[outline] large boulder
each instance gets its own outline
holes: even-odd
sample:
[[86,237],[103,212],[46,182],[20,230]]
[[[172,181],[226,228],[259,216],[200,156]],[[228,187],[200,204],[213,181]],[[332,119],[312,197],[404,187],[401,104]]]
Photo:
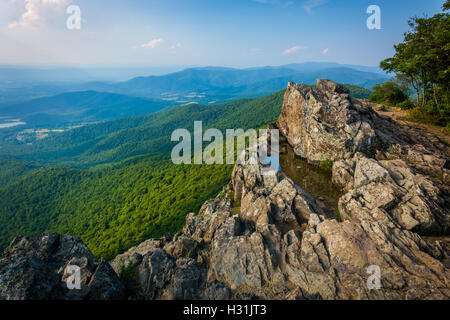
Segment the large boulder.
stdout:
[[398,299],[450,299],[450,282],[449,255],[450,251],[447,244],[440,242],[432,244],[425,241],[416,234],[396,228],[391,228],[382,223],[366,221],[359,223],[347,221],[339,224],[336,220],[329,220],[321,223],[305,232],[301,243],[300,264],[300,271],[299,284],[305,296],[319,296],[325,299],[381,299],[385,300]]
[[312,162],[349,160],[359,155],[380,160],[402,159],[410,166],[424,174],[438,180],[448,192],[450,181],[450,148],[437,137],[423,129],[410,126],[403,126],[388,117],[380,115],[373,110],[382,107],[370,101],[352,98],[344,87],[329,80],[318,79],[315,87],[290,82],[285,94],[283,106],[277,124],[280,131],[287,139],[296,154]]
[[166,237],[159,240],[150,240],[116,257],[111,263],[115,270],[121,277],[125,284],[128,297],[132,299],[155,300],[187,300],[210,299],[231,299],[230,290],[219,281],[207,281],[205,266],[202,262],[202,251],[186,251],[186,256],[190,255],[198,260],[181,256],[174,248],[186,246],[186,241],[189,248],[200,247],[199,243],[185,235],[178,235],[173,238]]
[[[68,236],[60,236],[56,234],[49,234],[32,238],[18,237],[13,240],[0,260],[0,299],[13,300],[46,300],[50,299],[59,300],[111,300],[124,298],[124,288],[117,275],[106,261],[99,262],[93,254],[79,238]],[[80,271],[81,289],[74,288],[70,289],[66,281],[71,281],[70,277],[77,266]]]
[[350,158],[357,152],[361,152],[369,156],[374,155],[377,141],[373,123],[370,118],[371,108],[357,102],[349,96],[349,91],[334,82],[327,80],[317,80],[316,88],[304,85],[300,85],[290,82],[285,94],[282,110],[277,123],[279,130],[288,140],[296,154],[312,162],[317,162]]
[[[412,231],[425,235],[447,235],[450,231],[450,216],[448,212],[448,195],[432,180],[426,176],[416,172],[402,160],[387,160],[379,161],[362,157],[355,161],[354,170],[348,167],[352,180],[346,185],[352,185],[351,190],[339,200],[339,206],[340,212],[343,218],[358,221],[378,221],[390,226]],[[341,172],[346,163],[339,162],[335,167],[336,171]],[[335,174],[335,176],[342,176],[342,174]]]
[[379,115],[374,110],[377,105],[365,100],[353,99],[344,87],[331,81],[318,79],[315,87],[289,83],[286,93],[281,114],[278,120],[278,127],[296,154],[312,162],[334,161],[332,181],[348,193],[340,199],[339,206],[340,214],[344,219],[380,221],[390,226],[395,226],[424,235],[448,235],[450,231],[450,218],[448,210],[450,206],[450,193],[448,180],[450,149],[432,134],[401,125],[390,119]]

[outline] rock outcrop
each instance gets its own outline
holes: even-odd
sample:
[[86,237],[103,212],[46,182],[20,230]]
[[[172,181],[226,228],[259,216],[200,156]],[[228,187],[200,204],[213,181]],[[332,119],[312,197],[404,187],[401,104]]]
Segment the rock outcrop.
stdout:
[[[174,237],[148,241],[116,258],[111,264],[117,272],[131,272],[132,287],[138,287],[135,298],[160,299],[249,299],[254,298],[273,299],[450,299],[450,249],[445,242],[428,243],[417,234],[392,225],[372,220],[338,222],[319,214],[320,210],[308,195],[283,174],[278,174],[276,186],[265,186],[263,176],[250,177],[258,171],[246,165],[236,166],[233,182],[216,199],[206,202],[198,215],[190,214],[183,232]],[[370,287],[370,266],[376,266],[380,271],[380,289]],[[235,190],[232,185],[239,186],[244,185],[240,206],[234,200]],[[309,223],[304,223],[307,214]]]
[[315,88],[290,82],[286,91],[282,111],[278,121],[278,127],[298,155],[312,162],[349,160],[359,153],[369,158],[384,160],[402,159],[410,166],[422,173],[437,179],[448,189],[450,173],[449,147],[432,134],[412,127],[403,126],[387,117],[381,116],[373,110],[380,106],[372,102],[353,98],[349,95],[349,91],[332,81],[318,79]]
[[391,226],[396,226],[425,235],[449,235],[450,217],[448,210],[450,204],[448,174],[450,149],[433,135],[400,125],[389,118],[378,115],[373,109],[376,105],[368,101],[355,99],[349,96],[348,90],[330,80],[317,80],[316,88],[289,83],[278,125],[280,130],[286,137],[298,155],[312,162],[335,161],[333,168],[333,182],[349,192],[339,201],[340,214],[345,218],[361,222],[366,220],[378,221]]
[[[181,279],[189,279],[189,290],[178,280],[180,296],[204,299],[226,298],[299,299],[450,299],[450,249],[447,243],[439,241],[430,243],[399,223],[363,216],[340,223],[335,219],[328,219],[319,203],[282,173],[266,170],[266,164],[258,162],[256,158],[235,166],[231,182],[216,199],[205,202],[198,215],[188,214],[183,232],[172,238],[146,242],[141,246],[146,247],[151,244],[152,249],[137,247],[116,258],[112,264],[117,272],[133,265],[133,281],[141,288],[138,296],[173,299],[174,278],[169,278],[149,286],[147,279],[159,279],[145,261],[157,253],[169,257],[155,269],[170,269],[169,275],[177,271]],[[368,185],[371,177],[373,181],[380,181],[372,171],[364,169],[365,162],[377,161],[360,156],[361,164],[348,163],[349,176],[354,180],[351,188]],[[400,181],[410,178],[405,174],[401,179],[393,173],[392,182],[405,193],[414,192],[407,184]],[[380,272],[379,288],[371,286],[372,267]],[[180,268],[175,262],[195,266],[189,271]],[[401,164],[391,163],[389,170],[403,170]],[[355,170],[361,170],[365,175],[355,174]],[[159,288],[156,296],[151,293],[155,288]]]
[[[60,236],[53,233],[32,238],[18,237],[13,240],[0,260],[0,300],[116,300],[125,298],[124,288],[117,275],[106,261],[99,262],[93,254],[79,238],[68,236]],[[73,283],[69,278],[73,273],[72,267],[79,267],[80,283],[81,287],[69,289],[67,282]]]
[[[445,191],[440,189],[438,184],[428,177],[419,173],[402,160],[378,160],[363,157],[352,160],[353,163],[344,170],[350,173],[351,177],[348,181],[347,187],[350,191],[339,200],[339,208],[343,217],[354,221],[379,221],[386,225],[416,232],[422,235],[449,235],[450,217],[448,212],[449,204],[448,195]],[[342,163],[337,163],[334,169],[335,176],[342,177]]]
[[289,83],[285,96],[282,111],[277,123],[281,133],[288,139],[289,144],[293,147],[296,154],[313,162],[318,162],[330,160],[338,160],[350,158],[358,151],[370,156],[374,154],[378,143],[377,138],[371,118],[371,108],[348,96],[350,92],[340,85],[328,80],[318,80],[315,88],[308,86]]
[[[120,255],[109,263],[122,280],[127,297],[133,299],[441,299],[450,299],[450,245],[444,241],[426,241],[423,235],[449,235],[448,163],[449,149],[433,136],[421,134],[378,115],[370,102],[351,98],[346,88],[326,80],[318,80],[316,88],[290,83],[286,95],[278,126],[298,154],[312,162],[333,161],[333,182],[347,193],[339,199],[339,212],[344,221],[330,215],[330,209],[282,173],[273,169],[253,152],[248,153],[250,158],[235,165],[231,181],[217,197],[204,203],[198,214],[188,214],[183,231],[177,235],[148,240]],[[64,269],[68,263],[79,262],[87,276],[82,279],[86,292],[73,298],[118,298],[122,292],[106,261],[99,265],[86,247],[73,238],[62,237],[57,240],[20,238],[13,241],[4,258],[0,260],[0,298],[36,298],[73,297],[59,283],[64,277]],[[257,142],[261,148],[272,142],[268,134]],[[96,279],[107,279],[104,289]],[[38,283],[46,290],[36,291]],[[71,247],[64,243],[77,243]]]

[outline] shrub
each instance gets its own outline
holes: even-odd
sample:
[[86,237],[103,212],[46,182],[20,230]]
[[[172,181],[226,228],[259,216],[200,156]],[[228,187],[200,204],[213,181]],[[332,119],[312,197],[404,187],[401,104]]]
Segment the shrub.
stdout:
[[430,113],[423,109],[419,108],[415,108],[410,111],[408,115],[408,118],[416,122],[428,123],[431,124],[441,126],[445,126],[446,124],[446,120],[439,114],[434,113]]
[[387,104],[393,106],[408,100],[408,96],[402,89],[399,85],[391,81],[386,81],[388,82],[378,84],[373,87],[374,92],[370,95],[369,100],[382,104]]
[[407,110],[414,109],[416,107],[414,103],[410,100],[409,99],[397,104],[396,107],[397,107],[403,110]]

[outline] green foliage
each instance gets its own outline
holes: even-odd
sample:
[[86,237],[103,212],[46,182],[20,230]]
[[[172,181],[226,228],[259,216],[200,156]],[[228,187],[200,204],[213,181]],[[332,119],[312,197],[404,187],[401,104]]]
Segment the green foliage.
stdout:
[[332,169],[333,165],[333,161],[329,160],[330,161],[324,161],[319,163],[319,167],[325,169]]
[[338,222],[342,222],[344,221],[342,217],[339,209],[335,209],[334,214],[335,212],[335,216]]
[[445,126],[450,120],[450,14],[446,12],[449,8],[448,0],[443,7],[444,13],[437,14],[429,18],[425,17],[421,18],[417,17],[413,18],[409,21],[410,31],[405,33],[403,42],[395,46],[395,56],[381,62],[381,68],[389,72],[394,72],[401,81],[408,84],[409,87],[413,88],[416,94],[416,103],[420,111],[415,111],[412,116],[417,118],[420,113],[428,113],[430,118],[434,118],[439,119],[438,123]]
[[40,169],[14,183],[0,189],[0,225],[3,231],[0,235],[0,248],[5,247],[12,238],[18,235],[32,235],[44,232],[55,232],[80,236],[95,254],[108,259],[148,238],[159,237],[167,233],[178,233],[184,224],[186,213],[197,211],[205,200],[215,196],[229,180],[232,167],[225,165],[175,165],[166,160],[154,160],[150,157],[134,163],[134,159],[115,165],[107,166],[101,169],[85,170],[62,168],[46,168]]
[[397,107],[403,110],[407,110],[415,108],[417,106],[409,99],[397,104],[396,107]]
[[382,104],[386,104],[390,106],[394,106],[408,100],[408,96],[405,94],[400,86],[394,82],[389,81],[384,83],[375,85],[373,88],[373,93],[370,95],[369,100]]
[[36,168],[33,164],[27,163],[11,159],[6,159],[0,158],[0,187],[13,182],[27,173]]
[[277,119],[281,111],[284,90],[265,97],[254,99],[241,99],[218,105],[208,106],[193,104],[171,108],[151,115],[121,119],[77,128],[48,138],[31,145],[14,145],[3,143],[2,153],[14,156],[48,165],[63,165],[73,167],[86,168],[101,164],[120,161],[138,155],[151,153],[170,152],[176,143],[171,141],[170,136],[175,129],[184,128],[193,133],[194,121],[203,121],[203,129],[214,128],[222,130],[236,128],[248,129],[253,128],[258,128]]
[[428,112],[422,108],[416,108],[411,110],[408,114],[408,118],[413,121],[422,123],[426,123],[435,125],[440,126],[445,126],[445,123],[450,124],[445,119],[441,117],[439,113],[432,113]]
[[[5,182],[0,188],[0,249],[6,247],[10,240],[17,235],[29,236],[45,232],[54,232],[79,236],[97,256],[109,259],[146,239],[180,231],[185,222],[185,216],[190,212],[197,212],[204,201],[216,196],[229,181],[232,169],[231,165],[174,165],[169,159],[169,154],[174,144],[169,140],[173,129],[186,128],[192,132],[193,121],[203,120],[204,130],[214,127],[222,130],[236,128],[259,128],[277,119],[281,110],[284,90],[268,96],[256,99],[243,99],[213,106],[204,106],[193,104],[177,107],[146,116],[134,117],[86,126],[61,133],[30,146],[26,145],[12,146],[4,142],[2,152],[41,164],[53,166],[38,169],[19,161],[0,163],[0,179]],[[235,213],[240,214],[240,203],[235,203]],[[14,181],[7,182],[11,175],[8,170],[16,176]]]
[[371,90],[358,86],[350,84],[343,84],[344,86],[350,90],[350,95],[353,97],[361,99],[368,99],[372,92]]

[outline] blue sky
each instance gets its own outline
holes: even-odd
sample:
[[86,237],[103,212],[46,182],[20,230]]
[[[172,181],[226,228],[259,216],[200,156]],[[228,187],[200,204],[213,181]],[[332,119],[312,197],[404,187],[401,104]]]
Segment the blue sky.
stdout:
[[[408,29],[407,21],[410,16],[426,14],[431,15],[439,11],[444,0],[347,0],[144,0],[0,0],[0,63],[15,64],[102,65],[135,65],[158,66],[185,65],[214,65],[238,67],[273,65],[310,61],[323,61],[374,66],[393,53],[393,45],[401,41],[403,33]],[[66,23],[68,16],[64,11],[70,5],[78,5],[81,9],[81,30],[67,30]],[[381,9],[381,30],[369,30],[366,26],[367,15],[366,10],[369,5],[378,5]]]

